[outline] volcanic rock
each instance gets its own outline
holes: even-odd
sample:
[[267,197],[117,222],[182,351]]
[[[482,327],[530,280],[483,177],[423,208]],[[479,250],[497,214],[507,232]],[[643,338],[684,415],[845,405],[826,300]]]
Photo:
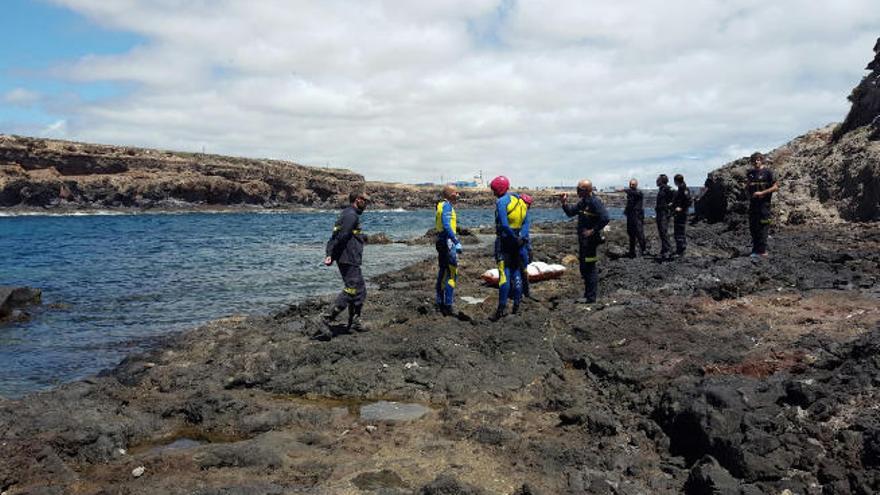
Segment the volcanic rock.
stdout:
[[15,315],[19,313],[25,307],[41,303],[41,290],[27,287],[14,287],[0,286],[0,323],[8,319],[15,319]]
[[854,89],[848,98],[852,103],[851,109],[845,120],[834,132],[834,141],[838,140],[847,133],[862,126],[873,125],[876,129],[880,129],[880,125],[877,125],[876,120],[880,114],[880,37],[874,46],[875,58],[865,68],[871,72],[863,78],[859,85]]

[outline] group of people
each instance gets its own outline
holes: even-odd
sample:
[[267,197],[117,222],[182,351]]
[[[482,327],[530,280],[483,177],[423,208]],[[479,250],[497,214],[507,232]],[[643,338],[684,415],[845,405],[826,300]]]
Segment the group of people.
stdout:
[[[489,320],[496,321],[507,316],[508,301],[512,301],[511,314],[517,314],[523,297],[530,297],[527,268],[532,257],[529,233],[532,197],[510,191],[510,182],[505,176],[497,176],[489,185],[495,198],[495,227],[494,256],[498,266],[498,305]],[[366,285],[360,268],[365,237],[360,228],[360,217],[369,202],[368,195],[356,190],[349,195],[349,205],[339,215],[331,237],[326,246],[325,265],[329,266],[336,262],[345,286],[331,307],[322,317],[325,326],[319,337],[331,337],[330,326],[343,312],[348,311],[348,328],[359,333],[368,329],[361,320],[361,312],[366,296]],[[598,296],[598,248],[603,241],[601,233],[610,220],[607,209],[593,191],[593,184],[588,180],[580,180],[577,185],[578,202],[570,205],[567,194],[560,195],[561,208],[568,217],[577,216],[578,260],[584,287],[583,297],[577,302],[588,304],[595,303]],[[454,294],[458,275],[458,259],[463,250],[458,228],[455,207],[459,194],[455,186],[446,184],[441,191],[442,200],[435,206],[435,245],[438,255],[438,270],[435,287],[435,303],[438,311],[444,315],[453,315]],[[676,256],[683,256],[687,248],[686,219],[692,203],[691,194],[681,174],[676,174],[673,179],[676,189],[669,186],[668,175],[662,174],[655,180],[658,188],[655,210],[656,223],[661,246],[658,259],[666,260],[674,256],[668,236],[669,221],[672,220]],[[749,198],[749,220],[753,257],[766,257],[772,195],[779,187],[773,173],[765,167],[765,156],[755,152],[750,158],[752,168],[747,172],[745,190]],[[644,231],[644,195],[635,179],[631,179],[627,188],[624,212],[626,218],[630,257],[648,254]]]

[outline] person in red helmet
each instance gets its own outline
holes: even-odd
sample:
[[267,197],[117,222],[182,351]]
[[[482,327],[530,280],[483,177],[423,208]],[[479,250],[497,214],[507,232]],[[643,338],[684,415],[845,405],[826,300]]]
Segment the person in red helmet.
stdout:
[[499,273],[499,300],[497,309],[490,320],[497,321],[505,316],[508,297],[513,297],[513,306],[512,313],[517,314],[522,296],[522,275],[520,251],[523,244],[521,236],[522,229],[526,219],[528,207],[518,194],[509,192],[509,180],[503,176],[498,176],[491,181],[490,186],[496,198],[496,237],[494,249]]

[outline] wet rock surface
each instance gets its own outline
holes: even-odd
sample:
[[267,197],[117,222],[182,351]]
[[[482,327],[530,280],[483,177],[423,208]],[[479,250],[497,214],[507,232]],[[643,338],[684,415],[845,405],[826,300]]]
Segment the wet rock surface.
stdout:
[[0,324],[16,321],[26,320],[30,317],[26,311],[28,307],[40,304],[42,297],[42,290],[28,287],[20,287],[0,286]]
[[[521,314],[490,323],[497,292],[481,285],[479,275],[494,264],[488,244],[468,250],[462,258],[457,295],[487,300],[458,306],[459,317],[443,317],[433,311],[434,260],[375,278],[364,313],[372,332],[338,335],[326,342],[310,339],[329,300],[316,299],[267,317],[230,317],[170,338],[153,351],[132,356],[102,375],[18,400],[0,400],[0,491],[11,493],[659,493],[873,493],[880,489],[880,418],[877,407],[880,382],[880,225],[839,223],[820,230],[803,225],[777,227],[772,233],[770,260],[749,258],[747,226],[722,223],[689,226],[689,250],[683,258],[662,263],[652,258],[607,258],[608,247],[626,243],[623,224],[613,221],[601,251],[600,304],[575,305],[581,287],[576,265],[569,264],[564,278],[531,285],[537,301],[525,300]],[[538,226],[532,242],[537,260],[570,263],[577,249],[572,222]],[[376,421],[360,417],[361,406],[384,400],[424,405],[432,411],[406,421]],[[650,244],[657,246],[655,232],[647,225]],[[143,465],[145,474],[135,479],[131,471]],[[185,448],[156,449],[177,443]]]

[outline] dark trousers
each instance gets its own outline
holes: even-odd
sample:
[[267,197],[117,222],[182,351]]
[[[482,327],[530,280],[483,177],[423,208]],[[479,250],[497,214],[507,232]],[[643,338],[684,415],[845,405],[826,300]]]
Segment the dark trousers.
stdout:
[[635,256],[636,252],[635,249],[637,243],[639,247],[639,254],[644,255],[646,248],[646,242],[644,232],[643,217],[627,217],[627,232],[629,239],[629,256]]
[[580,272],[584,282],[584,298],[589,302],[596,302],[598,294],[598,276],[597,263],[598,259],[597,254],[598,240],[590,238],[588,239],[581,239],[579,249],[579,262]]
[[526,243],[520,250],[520,261],[522,284],[522,295],[528,297],[530,294],[530,289],[527,269],[532,257],[530,244]]
[[445,237],[437,240],[435,245],[438,253],[438,273],[435,288],[436,295],[435,300],[438,305],[447,306],[452,306],[454,299],[454,291],[457,279],[457,254],[451,240],[445,238]]
[[756,211],[749,211],[749,224],[752,241],[752,254],[763,254],[767,252],[767,241],[771,220],[768,212]]
[[342,291],[336,298],[335,305],[340,308],[348,307],[350,312],[358,314],[366,298],[366,285],[359,265],[351,265],[338,263],[338,268],[344,283],[344,287]]
[[673,216],[673,234],[676,246],[676,254],[683,254],[685,251],[687,246],[686,231],[687,214],[678,213]]
[[656,218],[658,233],[661,245],[660,255],[663,256],[667,255],[671,253],[671,247],[668,234],[669,220],[669,215],[667,214],[658,212]]

